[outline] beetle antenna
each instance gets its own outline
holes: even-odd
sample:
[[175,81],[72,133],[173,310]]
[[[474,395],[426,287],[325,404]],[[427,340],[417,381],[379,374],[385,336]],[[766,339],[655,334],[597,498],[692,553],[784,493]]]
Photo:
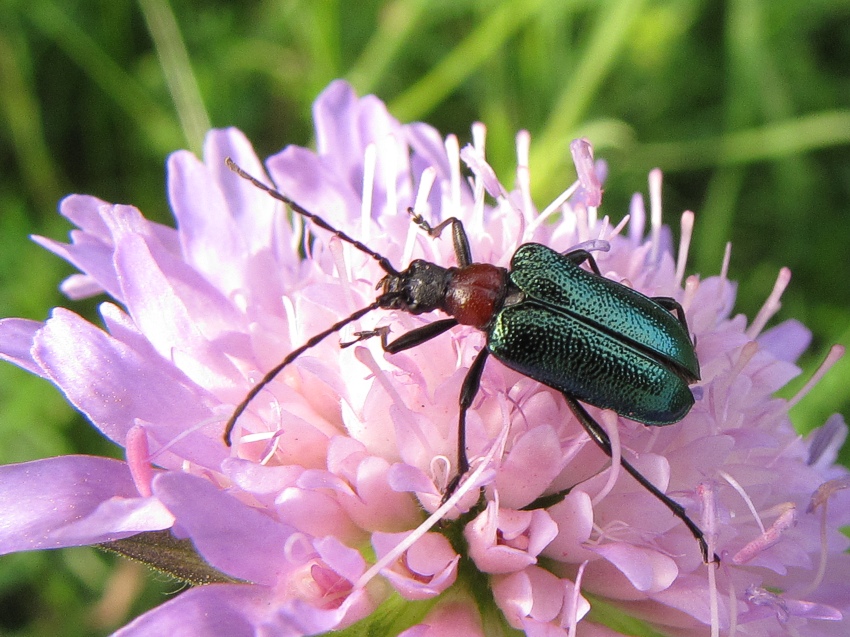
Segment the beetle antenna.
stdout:
[[359,250],[375,259],[384,271],[390,276],[399,276],[400,274],[392,265],[387,258],[371,249],[364,244],[332,226],[319,216],[309,211],[293,200],[275,189],[268,186],[238,166],[231,158],[227,157],[224,162],[234,173],[250,182],[255,186],[269,194],[273,198],[282,202],[295,212],[309,219],[316,225],[332,233],[340,239],[352,245]]
[[265,374],[261,380],[254,386],[237,406],[227,422],[224,431],[224,442],[229,448],[232,444],[231,436],[235,423],[251,402],[285,367],[291,363],[306,350],[316,345],[332,333],[337,332],[348,324],[359,319],[368,313],[381,307],[387,301],[387,295],[381,295],[372,304],[360,309],[321,332],[316,334],[301,346],[288,354],[282,362]]

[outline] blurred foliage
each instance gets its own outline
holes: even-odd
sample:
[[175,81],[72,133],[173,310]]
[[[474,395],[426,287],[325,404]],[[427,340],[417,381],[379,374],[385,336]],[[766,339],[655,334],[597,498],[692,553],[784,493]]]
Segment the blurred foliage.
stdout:
[[[850,184],[850,3],[846,0],[459,0],[302,0],[253,2],[138,0],[1,0],[0,9],[0,315],[42,319],[58,303],[95,318],[95,304],[62,301],[56,287],[72,269],[25,239],[32,233],[62,238],[70,228],[54,211],[65,193],[79,192],[137,205],[150,218],[170,223],[163,166],[167,154],[182,147],[198,151],[208,125],[241,127],[263,157],[290,143],[311,143],[310,102],[333,78],[347,77],[361,94],[376,92],[402,121],[423,120],[466,141],[473,120],[488,124],[488,157],[505,181],[512,183],[515,132],[522,127],[532,132],[532,184],[540,203],[573,180],[566,144],[575,136],[587,135],[611,166],[603,211],[619,220],[633,191],[646,191],[646,174],[654,165],[665,169],[665,219],[676,228],[679,211],[692,208],[697,215],[690,270],[706,276],[718,273],[726,241],[733,243],[730,277],[740,282],[737,310],[753,317],[770,291],[780,266],[790,266],[794,276],[774,323],[795,316],[814,331],[813,346],[801,363],[805,373],[786,395],[791,396],[813,372],[832,343],[850,344]],[[0,635],[89,635],[104,634],[180,587],[89,548],[9,556],[0,560]],[[72,452],[120,455],[80,420],[48,384],[6,364],[0,370],[0,462],[13,462]],[[843,361],[791,412],[801,432],[818,425],[836,410],[850,415],[850,361]],[[120,599],[145,581],[145,592]]]

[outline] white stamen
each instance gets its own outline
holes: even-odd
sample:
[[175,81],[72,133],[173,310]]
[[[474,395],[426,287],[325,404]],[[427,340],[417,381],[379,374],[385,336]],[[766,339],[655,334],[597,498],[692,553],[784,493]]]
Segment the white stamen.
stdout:
[[483,219],[483,214],[485,206],[485,189],[484,180],[476,176],[473,186],[473,194],[474,200],[470,226],[475,227],[482,227],[479,225],[474,225],[480,223]]
[[450,213],[453,217],[461,213],[461,183],[460,160],[460,151],[459,142],[457,136],[452,134],[447,137],[444,143],[450,168],[450,186],[451,208]]
[[380,571],[393,563],[420,538],[424,535],[446,515],[457,503],[473,489],[479,488],[478,480],[483,475],[498,452],[503,449],[509,429],[506,425],[502,430],[486,455],[482,458],[480,463],[458,487],[454,494],[421,524],[394,548],[365,572],[354,585],[354,590],[364,588]]
[[516,136],[516,146],[517,160],[516,183],[520,195],[523,220],[527,223],[531,223],[534,218],[534,207],[530,191],[530,176],[529,163],[530,141],[530,133],[526,130],[520,130]]
[[238,311],[242,314],[247,314],[248,302],[248,298],[242,289],[237,289],[232,292],[230,296],[231,301]]
[[788,402],[789,409],[794,406],[811,391],[836,362],[842,358],[845,352],[844,346],[836,344],[831,347],[825,359],[815,372],[810,379]]
[[729,570],[725,563],[722,566],[727,576],[728,587],[727,592],[728,597],[729,619],[729,637],[735,637],[737,633],[738,613],[738,602],[736,590],[733,577],[728,576],[728,572]]
[[621,459],[622,449],[620,444],[619,435],[618,417],[615,412],[606,409],[601,412],[601,424],[609,437],[611,446],[611,465],[607,481],[603,488],[596,494],[592,500],[592,505],[596,506],[609,494],[614,487],[617,481],[621,467]]
[[694,213],[691,211],[685,211],[681,217],[681,232],[675,277],[676,281],[676,287],[681,286],[687,261],[694,223]]
[[346,303],[349,308],[354,307],[354,301],[351,286],[351,279],[352,277],[350,260],[345,258],[345,253],[349,245],[344,243],[333,235],[328,242],[328,249],[331,254],[338,273],[339,282],[342,287]]
[[[423,214],[427,209],[427,201],[436,178],[436,171],[431,165],[422,172],[413,207],[414,211],[419,214]],[[405,247],[402,263],[409,263],[412,257],[416,240],[421,234],[421,231],[416,224],[411,223],[409,228],[407,240]],[[440,260],[435,257],[435,251],[438,249],[434,241],[428,243],[431,254],[431,260]]]
[[441,491],[445,490],[449,483],[449,477],[451,470],[451,461],[447,456],[439,454],[433,456],[429,464],[429,469],[430,473],[434,478],[435,483]]
[[600,240],[604,238],[609,231],[610,225],[610,221],[607,215],[602,218],[602,220],[591,226],[597,228],[597,236]]
[[588,227],[591,229],[596,227],[598,220],[598,208],[594,206],[586,206],[586,215],[588,222]]
[[487,130],[485,125],[479,121],[472,124],[472,135],[474,148],[479,152],[482,157],[485,157],[486,135]]
[[758,336],[768,321],[781,307],[780,299],[791,278],[791,271],[783,266],[780,270],[775,283],[774,288],[750,326],[745,332],[746,336],[752,340]]
[[[703,481],[698,486],[696,490],[701,506],[701,527],[704,531],[709,556],[715,555],[715,541],[717,533],[717,503],[715,486],[713,481]],[[708,575],[709,599],[711,623],[711,637],[719,637],[720,622],[719,617],[719,605],[716,575],[716,569],[710,564],[707,571]]]
[[420,227],[413,223],[408,223],[408,228],[401,260],[401,264],[409,264],[413,257],[414,250],[417,244],[417,240],[420,232],[421,232]]
[[275,455],[279,447],[280,438],[283,433],[283,429],[279,429],[272,433],[269,444],[267,447],[266,451],[258,463],[265,466]]
[[414,211],[420,214],[427,209],[427,201],[436,178],[436,171],[433,166],[428,166],[422,173],[419,186],[417,192],[414,203]]
[[707,571],[708,579],[711,625],[711,637],[720,637],[719,603],[717,587],[716,570],[710,563]]
[[796,510],[796,506],[792,503],[786,503],[780,507],[780,514],[771,526],[766,530],[762,532],[760,536],[751,541],[736,553],[732,558],[732,563],[738,565],[745,564],[759,554],[777,544],[782,539],[783,533],[796,524],[797,517]]
[[742,347],[738,358],[730,371],[728,382],[731,384],[749,363],[758,352],[759,348],[758,343],[754,341],[749,341]]
[[[698,275],[691,275],[686,279],[684,292],[681,303],[683,309],[686,313],[690,308],[692,303],[699,288],[700,282]],[[690,329],[694,329],[692,325]]]
[[630,210],[629,215],[630,219],[629,236],[631,243],[635,246],[640,245],[643,240],[646,216],[643,196],[639,193],[635,193],[630,202]]
[[[385,183],[387,203],[386,204],[386,212],[390,215],[398,214],[398,197],[396,179],[398,173],[394,170],[385,170],[386,184]],[[383,142],[385,147],[381,155],[387,157],[394,161],[398,157],[402,151],[394,135],[388,135]]]
[[657,168],[650,170],[649,178],[650,212],[651,234],[651,242],[652,246],[650,256],[650,264],[657,264],[660,248],[660,235],[662,223],[662,201],[661,197],[662,181],[662,171]]
[[731,259],[731,242],[727,242],[725,247],[724,254],[721,266],[720,278],[722,283],[721,287],[721,291],[725,288],[728,281],[728,271]]
[[742,499],[749,509],[751,514],[758,525],[761,533],[765,533],[765,528],[762,522],[753,502],[746,492],[742,485],[729,474],[722,470],[718,473],[740,495]]
[[535,231],[547,218],[560,209],[566,200],[573,195],[580,185],[578,181],[576,181],[559,195],[535,218],[530,221],[526,227],[522,242],[524,243],[532,238]]
[[578,620],[578,610],[581,584],[586,567],[589,562],[586,559],[579,567],[575,576],[572,594],[572,610],[569,622],[568,637],[576,637],[576,633]]
[[590,238],[588,214],[587,208],[583,206],[575,208],[575,214],[577,221],[577,237],[581,243],[586,241]]
[[661,433],[662,429],[661,427],[649,427],[650,432],[647,438],[647,442],[644,448],[643,452],[644,454],[651,453]]
[[361,210],[361,227],[360,232],[362,241],[368,244],[370,238],[371,220],[371,214],[376,166],[376,161],[377,155],[375,143],[369,143],[364,152],[363,183]]
[[[484,180],[480,175],[476,174],[474,188],[474,201],[473,212],[471,220],[471,226],[479,228],[483,227],[483,221],[485,190]],[[486,156],[485,152],[486,144],[486,127],[483,123],[477,122],[472,125],[473,148],[479,153],[481,160],[486,162]]]
[[629,222],[631,218],[629,214],[626,214],[621,221],[614,228],[607,237],[604,237],[609,240],[619,235],[625,227]]
[[[227,418],[221,415],[214,415],[199,422],[183,430],[177,435],[155,451],[149,454],[148,459],[150,462],[155,464],[155,460],[162,454],[167,451],[176,444],[196,432],[210,425],[221,425]],[[147,424],[136,418],[136,424]],[[191,467],[190,461],[186,460],[185,463],[187,467]],[[227,415],[229,416],[232,411],[232,406]],[[188,468],[186,472],[191,472]]]
[[816,507],[820,507],[820,551],[818,569],[812,582],[804,589],[798,593],[799,597],[805,597],[818,589],[824,578],[828,561],[827,510],[828,500],[831,495],[841,489],[850,488],[850,475],[828,481],[820,486],[813,495],[807,512],[812,513]]

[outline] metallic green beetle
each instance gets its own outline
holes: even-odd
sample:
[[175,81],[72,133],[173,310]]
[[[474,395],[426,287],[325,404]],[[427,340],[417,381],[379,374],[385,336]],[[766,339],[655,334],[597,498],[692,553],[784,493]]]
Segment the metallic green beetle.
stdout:
[[[478,391],[485,363],[490,354],[511,368],[560,392],[584,429],[609,457],[613,456],[610,438],[579,401],[599,407],[648,425],[666,425],[681,421],[695,403],[688,385],[700,379],[699,365],[682,308],[672,297],[649,298],[617,282],[602,277],[592,255],[584,249],[562,254],[540,244],[522,244],[513,255],[510,270],[489,264],[473,263],[468,239],[460,219],[450,218],[432,228],[416,213],[412,220],[435,238],[450,224],[458,266],[446,268],[424,260],[415,260],[400,272],[383,256],[329,224],[284,195],[253,178],[228,160],[231,169],[314,223],[375,259],[386,273],[375,301],[310,338],[262,378],[238,405],[225,426],[224,441],[229,447],[235,422],[257,394],[296,358],[331,334],[375,309],[401,310],[415,315],[440,309],[451,317],[423,325],[389,342],[387,328],[357,333],[356,342],[379,335],[384,350],[392,354],[420,345],[459,324],[475,326],[486,334],[487,346],[478,353],[463,382],[459,399],[457,474],[446,489],[446,499],[469,469],[465,437],[466,415]],[[624,458],[620,465],[682,521],[698,541],[704,562],[709,562],[708,546],[702,531],[690,518],[683,507],[653,485]],[[579,267],[586,262],[592,271]]]

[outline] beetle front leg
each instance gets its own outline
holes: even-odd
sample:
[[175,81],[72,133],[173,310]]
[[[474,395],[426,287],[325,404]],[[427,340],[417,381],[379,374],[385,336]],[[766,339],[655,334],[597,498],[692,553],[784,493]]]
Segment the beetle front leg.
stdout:
[[466,415],[480,387],[480,382],[486,360],[490,351],[485,347],[478,354],[469,369],[463,382],[459,398],[458,440],[457,461],[457,475],[449,482],[443,497],[443,503],[452,495],[457,488],[461,479],[469,470],[469,463],[466,451],[466,433],[465,429]]
[[375,337],[380,337],[382,350],[392,354],[417,346],[443,333],[457,324],[457,320],[451,318],[438,320],[407,332],[391,342],[389,340],[389,326],[384,326],[371,330],[354,332],[355,340],[340,343],[340,347],[347,348],[359,342]]
[[[708,545],[703,532],[690,518],[682,505],[673,500],[654,485],[626,460],[621,457],[621,466],[642,486],[666,506],[691,532],[698,543],[705,563],[709,563],[709,554]],[[608,457],[612,457],[611,441],[606,431],[594,420],[583,406],[574,398],[566,393],[562,392],[568,406],[591,438],[605,453]],[[713,558],[713,563],[719,563],[719,557],[715,554]]]
[[412,215],[412,221],[417,225],[428,233],[431,237],[436,238],[440,236],[444,228],[450,224],[452,225],[452,235],[455,254],[459,267],[466,267],[472,263],[471,251],[467,234],[461,221],[455,217],[451,217],[443,221],[436,226],[432,227],[421,215],[415,212],[412,208],[408,208],[408,212]]

